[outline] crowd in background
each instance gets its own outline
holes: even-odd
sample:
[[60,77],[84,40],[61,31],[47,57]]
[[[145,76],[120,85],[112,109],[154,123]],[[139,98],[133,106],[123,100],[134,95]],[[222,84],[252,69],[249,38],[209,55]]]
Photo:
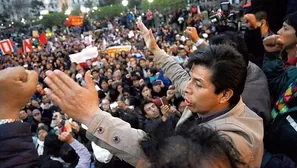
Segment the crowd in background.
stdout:
[[[22,66],[26,69],[38,71],[39,81],[35,93],[26,106],[19,113],[20,119],[30,124],[33,140],[39,156],[39,167],[76,167],[90,165],[97,167],[132,167],[132,166],[103,149],[97,146],[86,138],[86,127],[68,117],[60,108],[49,99],[44,90],[47,86],[44,82],[46,71],[58,69],[69,75],[72,79],[81,85],[85,87],[84,73],[90,71],[100,99],[99,108],[129,123],[132,128],[139,129],[149,133],[157,129],[160,123],[165,123],[167,128],[174,129],[186,106],[184,99],[166,75],[155,65],[151,58],[152,54],[146,47],[135,23],[141,20],[147,27],[151,28],[159,47],[174,58],[178,63],[190,73],[190,69],[187,67],[188,59],[194,54],[200,51],[200,44],[183,31],[188,27],[195,27],[199,37],[210,45],[225,44],[231,45],[243,55],[247,64],[248,73],[245,90],[242,96],[245,104],[263,118],[265,131],[273,129],[270,121],[282,121],[277,118],[278,114],[287,112],[290,108],[296,107],[296,99],[290,99],[296,92],[296,82],[297,76],[296,69],[297,14],[288,17],[289,22],[277,33],[283,37],[288,47],[281,51],[282,60],[277,50],[267,51],[263,44],[263,39],[273,34],[269,27],[265,12],[259,12],[243,17],[235,18],[236,22],[246,21],[248,29],[243,33],[236,27],[226,24],[222,28],[222,23],[213,22],[196,8],[191,8],[190,11],[183,9],[178,10],[166,16],[156,10],[146,11],[143,15],[129,11],[123,17],[119,17],[113,20],[106,20],[101,22],[106,27],[80,34],[71,29],[70,31],[65,28],[58,29],[53,37],[49,37],[46,45],[34,48],[34,52],[20,54],[16,53],[0,56],[0,69],[4,69],[9,67]],[[267,135],[267,146],[268,152],[279,154],[286,154],[292,161],[297,161],[296,152],[286,148],[282,148],[282,144],[290,141],[283,138],[273,140],[280,142],[270,142],[276,136],[275,132]],[[79,64],[70,61],[69,55],[78,53],[90,45],[98,48],[98,57]],[[105,51],[109,46],[131,45],[131,50],[117,52],[111,55]],[[57,131],[66,132],[70,130],[71,134],[67,133],[57,136]],[[85,40],[85,36],[92,36],[91,40]],[[213,13],[219,9],[212,9]],[[289,145],[296,147],[293,143]]]

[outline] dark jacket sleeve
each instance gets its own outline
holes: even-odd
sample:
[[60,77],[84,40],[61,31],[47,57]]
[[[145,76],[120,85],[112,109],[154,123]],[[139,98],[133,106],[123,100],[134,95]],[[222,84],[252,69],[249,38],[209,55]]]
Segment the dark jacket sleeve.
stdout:
[[30,129],[30,125],[27,123],[16,122],[14,123],[0,125],[0,167],[3,168],[33,168],[37,167],[37,153],[34,146],[32,138]]
[[261,28],[254,30],[246,30],[245,33],[244,37],[249,53],[249,61],[253,62],[254,63],[260,67],[262,67],[263,62],[264,52],[263,40],[261,36],[261,32],[260,29]]
[[265,53],[265,55],[262,69],[266,76],[268,81],[269,90],[270,94],[274,100],[278,98],[288,87],[289,85],[297,79],[297,67],[293,66],[290,66],[287,68],[284,67],[284,62],[281,58],[279,53]]

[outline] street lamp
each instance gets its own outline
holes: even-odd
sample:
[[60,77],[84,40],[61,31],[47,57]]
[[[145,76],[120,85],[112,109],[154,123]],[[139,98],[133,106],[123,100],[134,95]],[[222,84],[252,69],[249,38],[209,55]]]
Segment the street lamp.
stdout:
[[148,0],[149,3],[151,3],[155,0]]
[[43,16],[39,16],[39,19],[42,20],[43,18]]
[[126,7],[128,4],[128,0],[122,0],[122,5]]
[[95,6],[94,8],[93,6],[93,10],[97,10],[99,8]]

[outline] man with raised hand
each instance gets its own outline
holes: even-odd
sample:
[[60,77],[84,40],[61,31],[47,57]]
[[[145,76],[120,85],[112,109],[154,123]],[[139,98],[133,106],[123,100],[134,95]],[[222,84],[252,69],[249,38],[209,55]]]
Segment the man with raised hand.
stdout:
[[[246,66],[243,57],[231,47],[225,45],[211,46],[206,47],[203,52],[193,56],[189,61],[191,72],[190,76],[172,57],[159,48],[151,31],[146,28],[142,23],[138,23],[138,26],[141,31],[147,46],[154,55],[154,61],[170,79],[181,94],[185,98],[187,106],[178,124],[178,126],[190,120],[195,120],[195,124],[203,124],[213,128],[230,137],[232,142],[240,153],[243,160],[249,167],[260,167],[263,154],[263,123],[261,118],[244,105],[240,96],[243,90],[246,77]],[[50,89],[46,89],[46,94],[55,102],[59,105],[61,109],[74,119],[88,126],[88,130],[87,137],[98,145],[108,150],[112,153],[134,166],[144,161],[145,157],[142,150],[139,145],[139,142],[146,134],[141,130],[132,129],[129,124],[117,118],[112,117],[109,113],[101,111],[98,106],[99,101],[95,87],[90,76],[90,71],[85,74],[86,87],[81,87],[65,74],[58,70],[56,72],[48,71],[45,81]]]

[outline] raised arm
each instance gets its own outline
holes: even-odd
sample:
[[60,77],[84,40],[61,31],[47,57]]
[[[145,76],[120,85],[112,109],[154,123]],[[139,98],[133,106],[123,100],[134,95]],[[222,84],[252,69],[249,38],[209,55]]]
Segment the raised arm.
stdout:
[[165,51],[160,49],[157,44],[154,36],[152,33],[152,31],[147,29],[144,24],[140,22],[139,24],[138,22],[138,28],[139,28],[141,32],[147,47],[154,55],[154,62],[157,66],[157,67],[161,68],[165,75],[172,81],[174,85],[183,96],[184,94],[184,90],[186,85],[190,78],[189,74],[173,59],[173,57],[168,55]]

